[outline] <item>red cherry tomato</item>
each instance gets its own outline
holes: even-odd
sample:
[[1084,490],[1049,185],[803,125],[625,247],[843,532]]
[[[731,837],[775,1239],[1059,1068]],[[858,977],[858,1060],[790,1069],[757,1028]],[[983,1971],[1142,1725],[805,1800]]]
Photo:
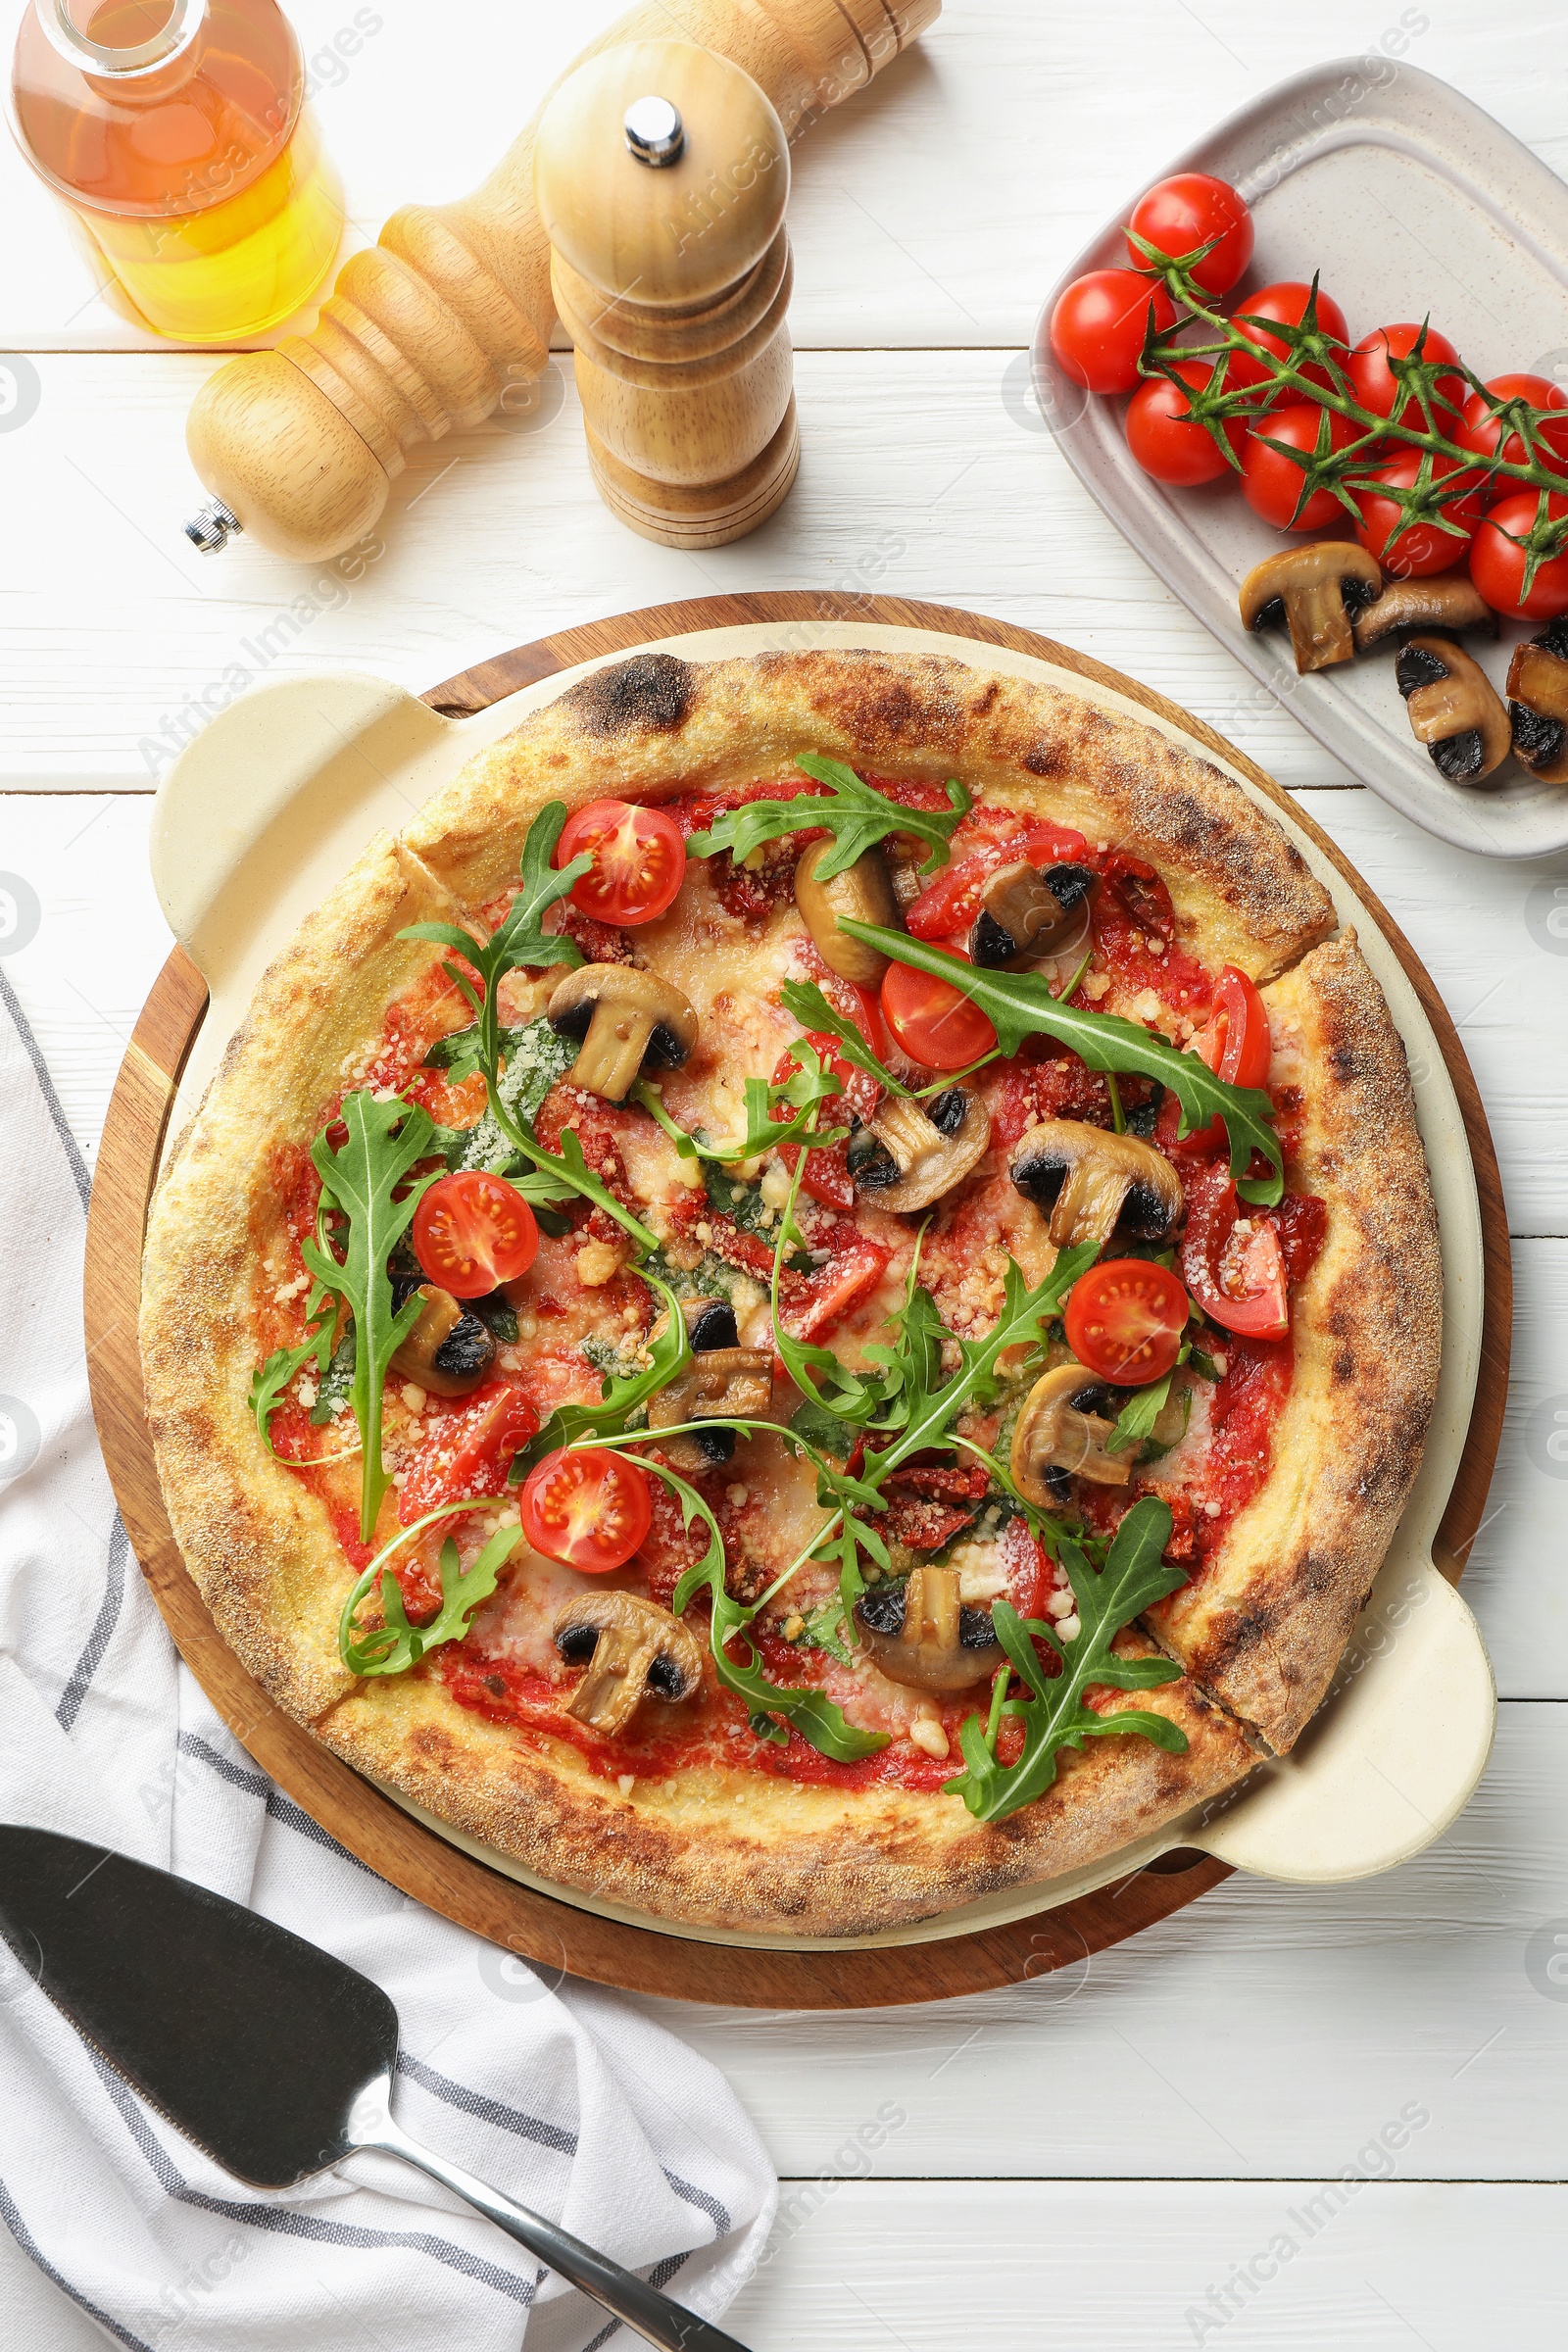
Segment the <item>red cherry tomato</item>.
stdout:
[[1163,332],[1175,323],[1175,310],[1168,294],[1146,275],[1130,270],[1099,270],[1072,281],[1059,298],[1052,317],[1050,332],[1053,351],[1069,378],[1097,393],[1115,394],[1131,390],[1139,382],[1138,368],[1151,311],[1157,330]]
[[433,1282],[460,1299],[483,1297],[503,1283],[515,1280],[531,1266],[538,1249],[538,1228],[532,1209],[514,1186],[500,1176],[470,1169],[442,1177],[428,1188],[415,1210],[410,1240],[421,1270]]
[[[1249,341],[1282,360],[1290,358],[1290,345],[1285,339],[1247,322],[1253,318],[1296,326],[1301,325],[1312,289],[1300,281],[1281,281],[1243,298],[1232,320]],[[1231,352],[1226,382],[1229,388],[1252,384],[1272,384],[1275,380],[1266,367],[1244,352]],[[1317,325],[1326,335],[1348,349],[1348,331],[1345,316],[1339,305],[1319,287],[1316,309]],[[1305,379],[1331,390],[1333,382],[1323,365],[1309,361],[1303,371]]]
[[[1129,450],[1142,469],[1159,481],[1178,486],[1195,486],[1231,472],[1224,454],[1203,424],[1193,420],[1187,397],[1179,385],[1162,376],[1143,380],[1129,404],[1124,423]],[[1183,383],[1198,390],[1206,386],[1213,372],[1212,362],[1179,362],[1176,367]],[[1240,458],[1249,431],[1245,419],[1235,418],[1224,426],[1226,437]]]
[[[1272,1043],[1267,1008],[1255,985],[1237,966],[1224,966],[1206,1025],[1192,1039],[1190,1049],[1223,1081],[1243,1088],[1261,1088],[1267,1083],[1272,1057]],[[1181,1109],[1174,1095],[1167,1091],[1155,1128],[1155,1142],[1169,1156],[1178,1152],[1206,1159],[1229,1148],[1223,1121],[1218,1118],[1177,1143]]]
[[1181,1274],[1200,1308],[1225,1329],[1254,1339],[1282,1339],[1289,1331],[1286,1270],[1277,1228],[1268,1219],[1244,1212],[1227,1169],[1217,1166],[1205,1169],[1186,1186],[1187,1225],[1179,1252]]
[[606,1574],[622,1566],[637,1552],[650,1529],[652,1512],[648,1474],[636,1463],[607,1449],[593,1447],[575,1451],[564,1447],[546,1456],[530,1474],[522,1490],[520,1513],[524,1535],[537,1551],[587,1574]]
[[1243,457],[1243,491],[1248,503],[1260,517],[1278,529],[1318,530],[1343,517],[1346,511],[1327,487],[1314,491],[1297,513],[1305,483],[1302,468],[1267,442],[1281,442],[1309,456],[1318,450],[1321,419],[1328,417],[1330,448],[1339,450],[1357,437],[1354,428],[1340,416],[1303,401],[1274,409],[1261,418],[1247,443]]
[[534,1405],[520,1388],[490,1383],[458,1410],[433,1417],[422,1445],[410,1463],[398,1498],[398,1523],[410,1527],[426,1513],[457,1501],[504,1494],[514,1455],[538,1432],[539,1418]]
[[1083,863],[1088,855],[1085,836],[1071,828],[1031,820],[941,869],[906,912],[906,927],[914,938],[942,942],[966,935],[976,916],[984,884],[1001,865],[1024,859],[1041,869],[1063,863]]
[[[1548,379],[1533,373],[1511,372],[1488,380],[1486,390],[1499,400],[1521,398],[1534,408],[1568,411],[1568,392]],[[1497,417],[1480,394],[1473,394],[1464,404],[1461,418],[1448,437],[1488,458],[1495,452],[1502,428]],[[1541,427],[1540,440],[1557,461],[1568,461],[1568,416],[1560,423],[1551,420]],[[1524,463],[1525,454],[1519,433],[1511,430],[1506,436],[1501,453],[1505,462]],[[1520,487],[1501,477],[1492,485],[1498,496],[1516,495]]]
[[612,799],[592,803],[568,819],[556,849],[554,863],[559,871],[582,852],[593,855],[593,868],[573,885],[569,898],[584,913],[614,926],[633,926],[653,920],[667,909],[678,894],[686,867],[685,844],[679,827],[666,811]]
[[989,1053],[998,1042],[991,1020],[957,988],[937,977],[905,964],[893,963],[883,979],[881,995],[882,1011],[895,1041],[918,1065],[938,1071],[958,1071]]
[[[1482,489],[1480,476],[1470,476],[1474,487],[1450,500],[1444,508],[1445,517],[1457,527],[1451,533],[1432,523],[1416,523],[1401,529],[1398,504],[1370,490],[1355,492],[1361,517],[1356,536],[1390,575],[1396,578],[1425,577],[1447,570],[1464,560],[1482,514]],[[1378,468],[1373,479],[1406,490],[1414,485],[1422,459],[1414,451]],[[1433,460],[1433,473],[1442,478],[1458,470],[1454,461],[1440,457]]]
[[1064,1315],[1065,1336],[1079,1361],[1111,1385],[1132,1387],[1162,1378],[1176,1363],[1190,1309],[1184,1286],[1170,1270],[1144,1259],[1127,1258],[1095,1266],[1080,1278],[1069,1295]]
[[[1161,181],[1141,197],[1131,216],[1129,229],[1175,260],[1217,238],[1219,242],[1191,272],[1196,282],[1212,296],[1224,295],[1242,277],[1252,256],[1253,226],[1249,208],[1232,185],[1203,172],[1181,172]],[[1128,251],[1135,268],[1144,270],[1151,265],[1128,237]]]
[[[1425,418],[1418,397],[1403,390],[1389,366],[1389,358],[1403,359],[1410,357],[1423,333],[1422,324],[1405,322],[1380,328],[1356,345],[1347,368],[1354,395],[1361,405],[1397,423],[1419,430],[1425,429]],[[1450,437],[1465,400],[1465,379],[1458,372],[1438,376],[1434,398],[1434,422],[1440,432]],[[1428,362],[1457,362],[1458,354],[1451,342],[1438,330],[1426,327],[1422,356]]]
[[[1523,595],[1526,556],[1519,542],[1536,522],[1538,504],[1537,492],[1528,490],[1499,501],[1481,521],[1470,547],[1470,574],[1485,601],[1503,616],[1519,619],[1549,619],[1568,612],[1568,553],[1561,554],[1539,565],[1528,596]],[[1555,521],[1568,512],[1568,497],[1553,496],[1548,501],[1548,516]]]

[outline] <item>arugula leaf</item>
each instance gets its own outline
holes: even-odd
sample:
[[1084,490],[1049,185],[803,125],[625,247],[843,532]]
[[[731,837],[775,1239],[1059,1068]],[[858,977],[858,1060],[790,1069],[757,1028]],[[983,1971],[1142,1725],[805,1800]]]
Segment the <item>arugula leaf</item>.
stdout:
[[518,889],[509,913],[484,944],[463,926],[437,922],[415,924],[399,934],[401,938],[428,940],[458,951],[483,983],[481,996],[452,965],[444,967],[476,1014],[479,1036],[470,1066],[474,1070],[494,1065],[500,1030],[497,1000],[499,981],[515,967],[580,966],[584,959],[576,944],[564,934],[545,934],[540,926],[543,913],[568,894],[576,881],[592,869],[592,858],[585,853],[558,871],[550,862],[568,815],[564,802],[548,803],[529,827],[521,853]]
[[846,1643],[845,1637],[849,1630],[846,1620],[848,1613],[842,1598],[838,1597],[814,1610],[804,1619],[806,1641],[845,1665],[854,1665],[855,1653]]
[[514,1485],[547,1454],[579,1441],[623,1435],[629,1418],[683,1371],[692,1358],[686,1322],[673,1290],[645,1266],[640,1271],[643,1280],[662,1297],[668,1313],[663,1329],[651,1340],[647,1368],[626,1376],[607,1370],[602,1380],[601,1402],[596,1405],[565,1404],[556,1408],[536,1436],[515,1456],[509,1479]]
[[1106,1453],[1114,1453],[1152,1438],[1156,1420],[1168,1400],[1176,1370],[1175,1366],[1159,1381],[1134,1392],[1117,1416],[1115,1429],[1105,1446]]
[[952,834],[973,803],[962,785],[953,780],[947,786],[952,814],[906,808],[879,793],[843,762],[804,753],[793,761],[798,769],[828,788],[826,794],[751,802],[718,815],[708,830],[690,836],[687,855],[704,858],[729,851],[738,864],[766,842],[802,829],[825,829],[834,836],[834,847],[817,866],[817,879],[827,881],[847,870],[867,850],[895,832],[913,835],[931,845],[931,854],[921,870],[930,872],[948,859]]
[[[1172,1521],[1168,1505],[1150,1495],[1134,1504],[1116,1530],[1103,1570],[1097,1573],[1078,1544],[1064,1538],[1059,1547],[1076,1598],[1080,1632],[1064,1643],[1057,1629],[1044,1621],[1022,1620],[1005,1600],[994,1603],[993,1622],[1000,1642],[1031,1695],[1017,1699],[1004,1698],[1007,1677],[999,1673],[989,1722],[971,1715],[959,1729],[965,1770],[945,1785],[980,1822],[999,1822],[1046,1793],[1054,1780],[1058,1753],[1090,1737],[1142,1734],[1167,1752],[1183,1753],[1189,1742],[1175,1724],[1149,1710],[1127,1710],[1100,1717],[1084,1703],[1084,1690],[1097,1685],[1123,1690],[1149,1689],[1180,1679],[1181,1669],[1164,1658],[1123,1659],[1112,1654],[1112,1638],[1146,1608],[1186,1581],[1182,1570],[1165,1566],[1160,1555],[1170,1537]],[[1005,1715],[1024,1724],[1024,1745],[1015,1763],[1004,1767],[997,1760],[997,1734]],[[1061,1673],[1047,1677],[1030,1638],[1046,1639],[1064,1660]]]
[[[662,1464],[649,1459],[643,1466],[659,1475],[676,1496],[686,1528],[699,1517],[710,1532],[708,1550],[679,1579],[670,1606],[680,1616],[705,1583],[711,1596],[710,1649],[719,1683],[745,1701],[752,1716],[781,1718],[820,1752],[838,1762],[855,1762],[875,1753],[888,1744],[887,1735],[865,1733],[851,1725],[841,1709],[819,1690],[780,1687],[766,1679],[748,1630],[757,1612],[734,1599],[725,1589],[725,1551],[715,1517],[699,1493]],[[748,1656],[744,1665],[729,1656],[727,1646],[732,1640],[743,1642]]]
[[841,1057],[897,1097],[913,1102],[918,1097],[894,1076],[876,1056],[856,1025],[832,1006],[816,982],[785,981],[780,990],[780,1002],[808,1031],[832,1036],[838,1040]]
[[[416,1290],[394,1315],[387,1261],[408,1230],[417,1203],[432,1178],[413,1179],[414,1165],[430,1154],[432,1123],[424,1110],[396,1097],[383,1102],[365,1090],[345,1096],[339,1114],[348,1131],[344,1144],[334,1151],[323,1132],[312,1146],[312,1158],[322,1185],[316,1239],[302,1242],[302,1259],[321,1292],[339,1299],[355,1320],[356,1342],[353,1403],[364,1450],[360,1541],[368,1543],[389,1478],[381,1452],[382,1387],[392,1356],[423,1312],[424,1300]],[[346,1220],[341,1263],[326,1239],[333,1209]]]
[[[658,1087],[638,1080],[631,1095],[674,1143],[681,1157],[723,1165],[736,1165],[784,1144],[801,1141],[823,1147],[848,1139],[850,1128],[817,1130],[814,1117],[820,1103],[843,1092],[841,1082],[807,1040],[801,1038],[789,1050],[798,1066],[785,1081],[771,1085],[753,1075],[744,1081],[746,1130],[738,1144],[720,1145],[701,1128],[688,1132],[679,1128],[664,1107]],[[780,1122],[774,1114],[781,1106],[793,1115]]]
[[[339,1621],[339,1651],[344,1665],[362,1679],[400,1674],[418,1664],[430,1650],[466,1636],[473,1611],[495,1592],[501,1570],[521,1540],[521,1528],[499,1529],[465,1574],[456,1542],[449,1537],[443,1544],[439,1562],[442,1604],[433,1621],[416,1628],[407,1617],[399,1585],[391,1569],[373,1561],[354,1585]],[[354,1622],[356,1610],[373,1585],[379,1570],[383,1626],[368,1633],[359,1634]]]
[[315,1356],[319,1366],[323,1338],[329,1342],[330,1320],[294,1348],[280,1348],[253,1373],[247,1399],[267,1453],[274,1460],[284,1462],[286,1457],[277,1456],[270,1435],[270,1421],[281,1400],[283,1393],[305,1363]]
[[[1272,1124],[1272,1106],[1265,1091],[1229,1086],[1195,1054],[1187,1053],[1123,1016],[1079,1009],[1054,996],[1041,975],[977,967],[925,941],[844,917],[841,926],[847,934],[876,948],[897,961],[930,973],[956,987],[992,1020],[1004,1055],[1015,1054],[1027,1035],[1042,1031],[1078,1054],[1092,1071],[1151,1076],[1171,1090],[1180,1104],[1182,1137],[1222,1118],[1229,1138],[1231,1170],[1240,1196],[1254,1204],[1273,1205],[1283,1197],[1283,1151]],[[1270,1162],[1272,1176],[1250,1181],[1245,1175],[1254,1149]]]
[[342,1335],[319,1381],[318,1400],[310,1415],[312,1426],[327,1426],[333,1419],[338,1401],[352,1399],[357,1346],[354,1322],[350,1318],[345,1321]]

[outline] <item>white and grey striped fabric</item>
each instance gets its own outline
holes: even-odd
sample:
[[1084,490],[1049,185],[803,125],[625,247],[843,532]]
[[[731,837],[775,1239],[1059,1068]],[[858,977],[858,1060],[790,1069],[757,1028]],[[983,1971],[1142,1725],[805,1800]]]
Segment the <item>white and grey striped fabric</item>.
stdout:
[[[176,1659],[121,1529],[91,1422],[80,1325],[80,1283],[88,1174],[10,985],[0,969],[0,1083],[11,1173],[0,1194],[0,1816],[102,1841],[251,1904],[371,1975],[396,2001],[404,2029],[397,2112],[406,2130],[715,2318],[753,2270],[772,2218],[777,2189],[758,2136],[718,2073],[617,1997],[548,1978],[426,1912],[353,1859],[255,1768]],[[285,2199],[246,2191],[140,2103],[99,2063],[0,1945],[0,2218],[20,2247],[107,2335],[134,2352],[587,2352],[617,2334],[615,2325],[424,2178],[386,2159],[357,2158]]]

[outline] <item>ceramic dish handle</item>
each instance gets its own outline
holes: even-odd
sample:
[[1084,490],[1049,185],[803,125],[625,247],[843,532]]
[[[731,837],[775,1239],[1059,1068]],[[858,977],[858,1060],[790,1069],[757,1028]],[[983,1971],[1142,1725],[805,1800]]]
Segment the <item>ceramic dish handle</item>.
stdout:
[[1492,1671],[1473,1613],[1428,1556],[1396,1544],[1354,1630],[1326,1702],[1289,1755],[1267,1765],[1235,1802],[1221,1804],[1184,1840],[1249,1873],[1301,1885],[1340,1884],[1385,1871],[1416,1855],[1448,1828],[1474,1792],[1490,1756],[1497,1707]]

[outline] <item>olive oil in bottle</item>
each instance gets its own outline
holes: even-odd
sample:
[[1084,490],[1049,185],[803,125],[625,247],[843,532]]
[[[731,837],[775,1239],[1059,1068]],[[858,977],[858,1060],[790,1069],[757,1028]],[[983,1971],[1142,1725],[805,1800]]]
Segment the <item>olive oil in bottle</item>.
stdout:
[[10,95],[12,127],[28,162],[69,208],[113,280],[122,306],[160,334],[198,344],[256,336],[300,310],[324,282],[336,256],[343,217],[340,190],[304,104],[304,68],[297,37],[275,0],[32,0],[18,31]]

